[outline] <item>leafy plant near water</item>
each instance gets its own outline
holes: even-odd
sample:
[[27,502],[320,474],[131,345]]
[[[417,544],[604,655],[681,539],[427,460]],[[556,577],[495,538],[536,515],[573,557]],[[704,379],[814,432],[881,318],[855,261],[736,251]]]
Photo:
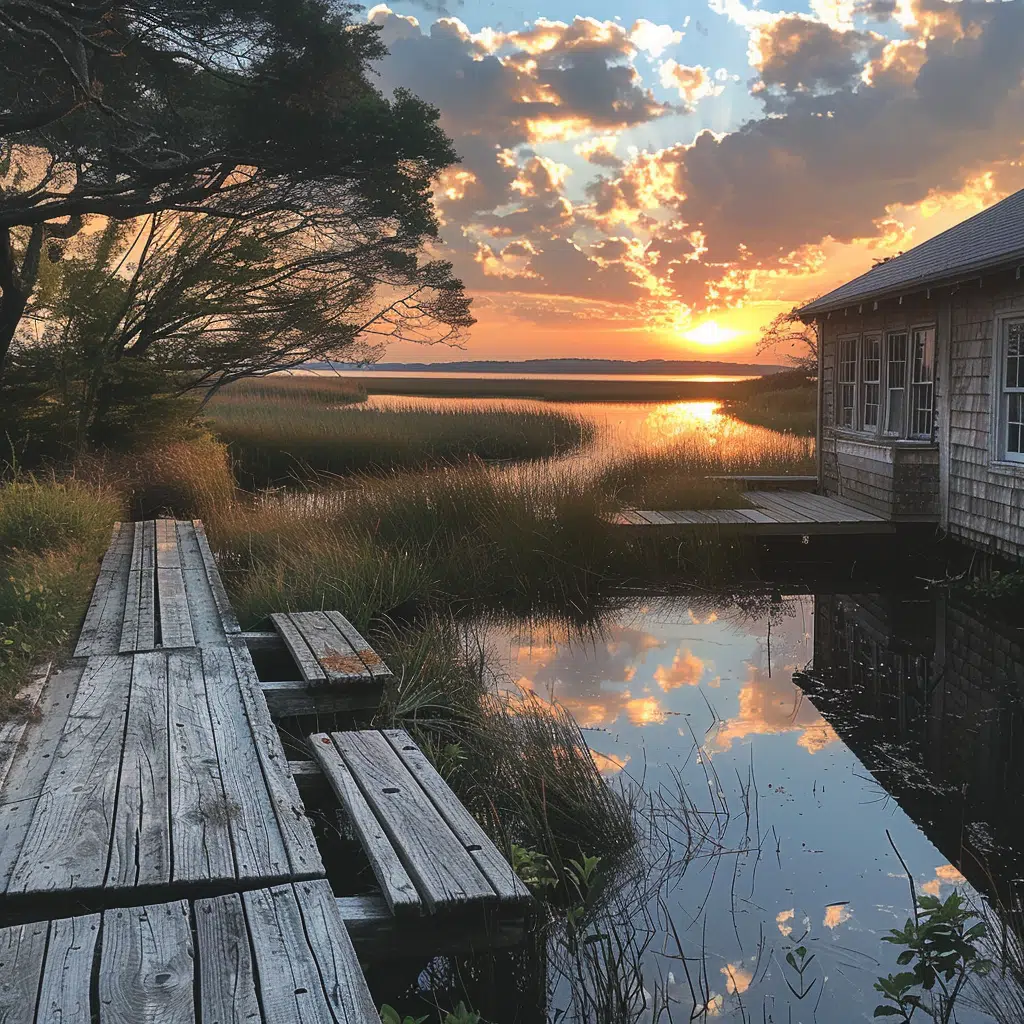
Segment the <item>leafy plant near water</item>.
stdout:
[[909,1024],[918,1010],[941,1024],[952,1021],[958,999],[970,981],[988,974],[995,965],[983,955],[980,944],[987,937],[987,926],[970,907],[960,893],[954,892],[944,901],[932,895],[923,895],[915,902],[913,919],[908,919],[902,929],[893,929],[882,941],[905,947],[898,956],[897,963],[910,969],[878,979],[874,987],[886,1000],[875,1008],[874,1017],[893,1017]]
[[[459,1002],[453,1011],[449,1011],[438,1017],[440,1024],[486,1024],[480,1014],[466,1007],[463,1002]],[[388,1003],[381,1006],[380,1015],[382,1024],[425,1024],[430,1019],[429,1015],[414,1017],[410,1015],[403,1016]]]

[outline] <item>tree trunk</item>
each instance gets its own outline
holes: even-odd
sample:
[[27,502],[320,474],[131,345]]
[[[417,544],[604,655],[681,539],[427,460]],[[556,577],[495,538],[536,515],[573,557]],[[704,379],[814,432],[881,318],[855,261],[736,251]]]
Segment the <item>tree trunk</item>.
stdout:
[[2,379],[10,348],[36,282],[45,230],[43,224],[32,226],[27,247],[20,268],[11,243],[11,229],[7,227],[0,228],[0,309],[0,382]]

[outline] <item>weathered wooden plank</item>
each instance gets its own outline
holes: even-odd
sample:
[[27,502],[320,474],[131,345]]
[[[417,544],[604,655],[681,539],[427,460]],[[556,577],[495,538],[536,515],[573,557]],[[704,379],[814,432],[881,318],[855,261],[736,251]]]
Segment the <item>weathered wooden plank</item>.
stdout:
[[168,686],[170,777],[169,793],[174,881],[199,881],[232,878],[236,875],[229,823],[233,810],[225,794],[213,725],[208,704],[201,656],[198,650],[168,654],[167,682]]
[[133,655],[131,687],[108,869],[105,884],[109,889],[166,883],[170,881],[171,863],[170,835],[167,662],[164,653],[155,651]]
[[290,866],[274,807],[263,777],[263,770],[256,750],[230,652],[225,648],[211,647],[202,649],[202,661],[208,705],[215,737],[217,756],[224,788],[228,825],[232,836],[238,879],[248,881],[287,877]]
[[195,640],[182,570],[178,567],[158,567],[156,571],[161,641],[162,648],[189,647],[195,646]]
[[745,509],[708,509],[703,511],[713,522],[719,525],[743,525],[750,526],[753,520],[747,516]]
[[290,614],[290,620],[302,636],[324,674],[328,684],[343,684],[372,676],[364,662],[350,644],[324,612],[295,612]]
[[27,721],[21,744],[15,753],[0,795],[0,891],[6,891],[10,877],[31,824],[37,802],[44,789],[46,778],[84,670],[84,663],[69,666],[52,676],[44,687],[38,703],[38,716]]
[[61,919],[51,922],[46,958],[39,998],[37,1024],[45,1022],[59,1022],[63,1024],[91,1024],[93,1019],[90,1004],[94,959],[100,926],[100,914]]
[[329,610],[324,613],[348,642],[372,675],[379,679],[391,677],[392,673],[377,653],[340,611]]
[[175,520],[171,519],[157,519],[155,523],[156,568],[160,569],[171,568],[181,568],[181,563],[178,548]]
[[211,589],[221,620],[221,624],[225,633],[232,634],[240,632],[240,626],[230,601],[202,522],[198,520],[193,520],[196,538]]
[[364,977],[335,898],[327,880],[313,880],[297,883],[293,886],[304,927],[329,1006],[336,1020],[348,1024],[377,1024],[380,1018]]
[[187,1024],[195,1021],[194,993],[194,963],[188,903],[182,901],[158,905],[111,910],[104,912],[98,982],[100,1024]]
[[383,735],[375,731],[333,733],[332,738],[430,910],[449,910],[477,901],[494,901],[495,895],[490,883]]
[[44,687],[49,678],[53,663],[47,662],[36,669],[26,684],[20,688],[14,699],[14,706],[5,721],[0,724],[0,792],[9,773],[30,720],[35,713]]
[[743,510],[744,514],[752,523],[760,525],[771,524],[775,524],[779,521],[768,512],[762,508],[749,508]]
[[259,994],[264,1024],[333,1024],[346,1018],[336,1016],[328,1003],[316,961],[312,953],[295,893],[291,885],[283,885],[274,888],[249,891],[242,894],[259,982]]
[[34,922],[0,929],[0,1020],[6,1024],[32,1024],[35,1020],[40,981],[43,968],[48,932],[48,922]]
[[225,632],[199,544],[196,529],[191,521],[177,521],[176,527],[179,556],[193,634],[197,645],[224,643]]
[[284,641],[296,663],[302,678],[312,685],[322,685],[327,683],[327,675],[320,665],[301,632],[293,622],[291,616],[286,613],[272,613],[270,619]]
[[650,522],[639,513],[633,510],[624,510],[619,514],[632,526],[649,526]]
[[414,884],[380,823],[367,803],[351,773],[327,733],[310,735],[308,742],[312,753],[345,810],[369,860],[391,912],[396,915],[421,913],[422,902]]
[[347,684],[343,687],[328,687],[310,688],[304,680],[282,681],[261,681],[260,686],[269,711],[276,718],[295,716],[333,714],[357,710],[375,709],[379,706],[381,698],[380,682],[368,679]]
[[114,655],[94,657],[86,665],[17,861],[7,891],[12,892],[77,889],[103,885],[116,809],[116,793],[131,680],[132,655]]
[[134,538],[134,523],[121,524],[104,557],[74,652],[75,658],[116,653],[119,649],[132,547]]
[[479,823],[462,803],[404,729],[383,730],[383,735],[449,826],[457,838],[489,881],[501,901],[529,901],[532,895]]
[[667,518],[675,525],[698,526],[705,526],[709,524],[710,520],[703,512],[695,510],[679,510],[677,511],[666,511],[663,515]]
[[324,876],[325,870],[313,835],[312,828],[293,780],[288,772],[286,755],[264,699],[251,657],[243,642],[229,639],[229,650],[238,679],[238,689],[241,694],[258,756],[293,873],[297,877]]
[[219,897],[196,901],[194,906],[199,982],[199,1020],[205,1024],[250,1024],[262,1020],[256,990],[256,983],[244,910],[241,897],[234,893]]
[[653,526],[659,526],[671,524],[673,522],[660,512],[651,510],[638,510],[637,515],[643,519],[649,524]]

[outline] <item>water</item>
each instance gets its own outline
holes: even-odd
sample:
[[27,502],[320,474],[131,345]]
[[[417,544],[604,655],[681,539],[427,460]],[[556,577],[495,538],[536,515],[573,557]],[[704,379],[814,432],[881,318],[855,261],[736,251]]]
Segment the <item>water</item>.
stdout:
[[799,446],[802,441],[766,428],[745,423],[727,414],[720,400],[691,400],[646,403],[630,402],[564,402],[509,398],[432,397],[372,395],[366,400],[369,408],[438,408],[456,410],[471,408],[486,411],[506,409],[562,413],[568,416],[580,416],[597,426],[597,438],[593,446],[573,457],[601,462],[637,449],[658,450],[692,440],[718,447],[736,457],[754,457],[768,446]]
[[[955,888],[1015,899],[1024,847],[1020,817],[1006,812],[1024,796],[1024,746],[1020,745],[1024,661],[1016,632],[995,628],[969,607],[921,596],[828,594],[746,602],[748,611],[710,597],[636,601],[610,615],[598,636],[577,636],[556,623],[491,628],[490,640],[513,685],[570,708],[609,783],[637,785],[672,802],[682,781],[711,833],[689,864],[635,906],[634,924],[652,935],[642,959],[645,989],[675,999],[673,1019],[687,1021],[692,1003],[667,918],[673,918],[693,979],[706,972],[710,1017],[839,1022],[869,1020],[878,999],[871,987],[878,975],[896,971],[896,948],[880,940],[889,929],[903,924],[911,908],[907,878],[886,833],[912,872],[918,891],[945,897]],[[785,956],[801,945],[813,959],[801,979]],[[551,1012],[571,1004],[569,985],[557,984]],[[959,1020],[988,1019],[964,1010]]]
[[301,371],[302,373],[348,377],[355,379],[366,377],[382,379],[475,380],[509,380],[542,381],[661,382],[728,383],[756,379],[753,375],[707,375],[607,374],[556,374],[489,372],[459,372],[435,371],[419,373],[393,370],[376,370],[371,367],[364,370],[323,370]]

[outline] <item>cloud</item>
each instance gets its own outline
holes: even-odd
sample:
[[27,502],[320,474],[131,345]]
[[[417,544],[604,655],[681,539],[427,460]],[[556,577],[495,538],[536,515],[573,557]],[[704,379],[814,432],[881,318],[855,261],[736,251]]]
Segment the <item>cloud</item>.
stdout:
[[660,81],[666,89],[676,89],[687,110],[692,110],[700,99],[721,93],[723,86],[715,84],[708,68],[699,65],[691,66],[682,65],[671,59],[663,62],[659,69]]
[[670,25],[659,25],[642,18],[634,22],[629,35],[630,41],[640,50],[645,52],[652,58],[660,57],[663,52],[670,47],[682,41],[683,31],[674,30]]
[[590,163],[599,166],[620,169],[623,165],[623,160],[614,151],[618,140],[616,135],[603,135],[590,138],[574,146],[574,152]]
[[677,652],[670,666],[658,666],[654,673],[654,678],[664,692],[684,685],[695,686],[699,684],[705,672],[705,662],[687,649]]

